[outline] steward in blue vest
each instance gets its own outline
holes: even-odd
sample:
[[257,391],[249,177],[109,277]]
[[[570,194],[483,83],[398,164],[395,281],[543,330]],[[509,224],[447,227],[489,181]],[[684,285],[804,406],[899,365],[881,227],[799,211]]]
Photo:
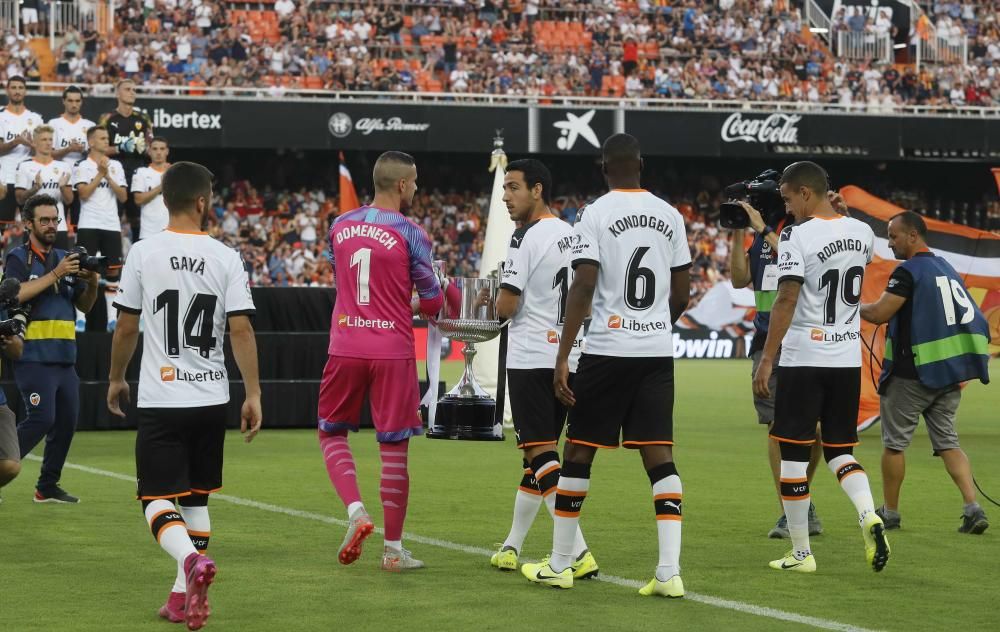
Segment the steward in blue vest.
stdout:
[[17,427],[21,460],[44,438],[46,442],[40,476],[34,498],[36,502],[79,502],[58,485],[76,427],[79,410],[79,380],[75,369],[76,353],[75,308],[87,313],[92,308],[97,296],[98,277],[95,272],[80,269],[79,256],[53,247],[59,221],[57,201],[48,195],[36,195],[26,201],[22,213],[28,233],[28,242],[10,252],[5,262],[5,274],[22,281],[19,296],[22,306],[30,309],[23,353],[14,366],[14,375],[28,415]]
[[860,311],[862,318],[876,324],[889,323],[879,385],[881,422],[884,450],[882,463],[885,504],[878,511],[889,530],[900,526],[899,496],[905,469],[904,451],[909,445],[919,419],[923,415],[935,454],[941,456],[946,468],[963,496],[964,508],[959,532],[981,534],[990,524],[977,501],[968,458],[959,445],[955,422],[963,382],[975,380],[988,384],[989,334],[987,322],[956,271],[947,261],[931,252],[926,245],[926,224],[918,214],[908,211],[893,218],[888,224],[888,244],[897,258],[904,260],[892,274],[885,291],[876,303],[862,304]]

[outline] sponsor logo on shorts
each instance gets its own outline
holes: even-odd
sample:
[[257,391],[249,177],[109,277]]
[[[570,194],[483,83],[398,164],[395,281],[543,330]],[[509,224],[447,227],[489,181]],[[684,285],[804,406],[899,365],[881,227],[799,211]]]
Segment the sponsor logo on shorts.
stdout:
[[172,382],[176,381],[187,382],[198,382],[196,383],[219,381],[227,379],[225,371],[221,370],[188,371],[171,366],[166,366],[160,368],[161,381],[166,382]]
[[840,333],[834,332],[832,333],[816,328],[811,329],[810,337],[812,341],[827,343],[837,343],[849,341],[856,341],[860,339],[860,332],[846,332]]
[[625,318],[619,315],[612,315],[608,320],[608,329],[622,329],[633,332],[642,333],[656,331],[666,331],[670,328],[666,321],[643,322],[633,319]]
[[356,328],[377,329],[396,329],[396,323],[392,321],[380,319],[367,319],[355,316],[340,314],[338,317],[338,326],[341,328],[348,328],[352,327]]
[[30,394],[29,399],[30,404],[37,407],[41,403],[41,398],[39,393],[35,392]]

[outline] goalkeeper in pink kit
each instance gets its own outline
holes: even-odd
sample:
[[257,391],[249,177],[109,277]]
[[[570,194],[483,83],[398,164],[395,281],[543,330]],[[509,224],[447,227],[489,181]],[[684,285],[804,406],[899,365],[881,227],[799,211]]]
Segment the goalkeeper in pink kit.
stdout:
[[[408,209],[416,190],[417,171],[412,156],[392,151],[381,154],[374,167],[375,197],[371,204],[340,215],[330,228],[329,242],[337,289],[328,354],[319,395],[318,414],[319,440],[328,474],[349,515],[348,530],[338,555],[341,564],[351,564],[360,556],[363,542],[375,528],[361,500],[355,464],[347,439],[348,431],[358,431],[364,396],[368,394],[382,463],[380,491],[385,523],[385,545],[381,569],[400,572],[425,566],[402,547],[401,539],[409,492],[407,460],[409,437],[422,434],[412,320],[415,309],[424,315],[437,315],[446,296],[431,264],[431,242],[423,229],[400,213]],[[419,297],[419,305],[410,304],[414,286]],[[448,294],[457,299],[455,288]]]

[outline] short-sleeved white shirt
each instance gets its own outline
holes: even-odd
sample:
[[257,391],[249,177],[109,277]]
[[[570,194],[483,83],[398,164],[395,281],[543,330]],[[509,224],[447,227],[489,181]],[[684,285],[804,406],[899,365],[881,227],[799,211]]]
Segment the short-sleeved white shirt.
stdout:
[[204,233],[180,233],[168,229],[136,243],[130,250],[124,265],[115,307],[126,312],[145,314],[143,348],[139,383],[138,404],[140,408],[186,408],[221,404],[229,401],[229,384],[223,348],[227,317],[239,314],[253,314],[254,308],[247,274],[239,253]]
[[587,334],[586,354],[625,357],[673,357],[673,347],[669,302],[672,272],[690,268],[691,260],[683,218],[673,206],[645,190],[612,190],[584,208],[574,227],[573,266],[596,264],[599,268],[597,286],[594,293],[591,324]]

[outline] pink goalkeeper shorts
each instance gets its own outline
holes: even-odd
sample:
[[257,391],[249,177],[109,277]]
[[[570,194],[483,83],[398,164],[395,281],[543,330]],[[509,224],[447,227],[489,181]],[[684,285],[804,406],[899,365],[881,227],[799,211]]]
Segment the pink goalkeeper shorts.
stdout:
[[358,431],[365,395],[369,396],[371,414],[378,442],[396,442],[424,433],[419,411],[419,394],[415,359],[365,359],[330,355],[325,367],[319,393],[318,414],[318,425],[321,430],[332,433],[343,430]]

